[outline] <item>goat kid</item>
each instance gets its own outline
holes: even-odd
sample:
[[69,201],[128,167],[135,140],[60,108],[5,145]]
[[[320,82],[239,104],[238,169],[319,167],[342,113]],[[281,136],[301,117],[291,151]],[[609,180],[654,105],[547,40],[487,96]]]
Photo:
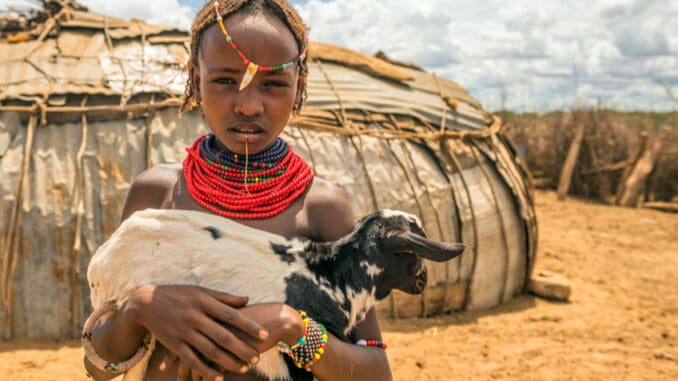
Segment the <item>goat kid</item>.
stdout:
[[[237,295],[248,295],[250,303],[280,302],[305,311],[340,339],[347,341],[352,329],[364,319],[366,312],[395,288],[410,294],[420,294],[427,285],[427,270],[422,260],[447,261],[462,253],[465,245],[457,243],[441,243],[427,239],[419,219],[407,213],[385,210],[374,213],[360,220],[353,232],[336,242],[320,243],[298,238],[288,240],[281,236],[251,228],[221,217],[195,211],[150,209],[133,214],[93,256],[88,269],[92,305],[95,309],[112,301],[121,306],[136,288],[148,284],[196,285]],[[270,380],[310,380],[313,375],[296,367],[274,347],[261,355],[255,370]],[[125,381],[142,380],[151,351],[145,359],[126,374]]]

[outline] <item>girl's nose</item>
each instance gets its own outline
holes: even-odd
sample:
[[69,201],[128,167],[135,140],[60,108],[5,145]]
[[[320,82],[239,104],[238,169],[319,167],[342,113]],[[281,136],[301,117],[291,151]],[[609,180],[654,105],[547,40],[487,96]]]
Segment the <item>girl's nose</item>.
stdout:
[[234,112],[237,114],[250,117],[259,115],[263,113],[264,109],[263,101],[257,93],[256,88],[257,87],[252,84],[236,94],[236,98],[234,104]]

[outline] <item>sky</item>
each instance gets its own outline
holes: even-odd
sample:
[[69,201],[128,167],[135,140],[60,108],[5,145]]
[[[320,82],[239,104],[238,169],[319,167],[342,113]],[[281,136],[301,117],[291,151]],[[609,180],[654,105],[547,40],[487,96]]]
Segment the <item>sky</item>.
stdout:
[[[488,0],[474,1],[452,0],[298,0],[292,2],[310,27],[311,40],[337,44],[369,54],[382,50],[392,58],[412,62],[462,85],[490,111],[501,109],[544,112],[548,110],[597,105],[619,109],[660,111],[678,109],[678,100],[668,95],[667,88],[678,97],[678,0],[511,0]],[[79,0],[95,12],[125,18],[141,18],[153,23],[170,24],[189,30],[192,18],[203,0]],[[0,0],[0,4],[27,4],[35,0]]]

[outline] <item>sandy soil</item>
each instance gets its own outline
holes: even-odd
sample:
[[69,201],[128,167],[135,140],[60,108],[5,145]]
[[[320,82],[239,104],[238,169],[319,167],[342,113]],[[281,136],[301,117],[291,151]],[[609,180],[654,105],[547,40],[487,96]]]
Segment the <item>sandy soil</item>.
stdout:
[[[388,353],[396,380],[678,380],[678,214],[603,206],[576,200],[557,202],[552,192],[538,192],[536,201],[541,233],[538,263],[535,270],[550,270],[570,278],[573,291],[571,303],[555,303],[526,295],[488,311],[459,313],[430,319],[382,320],[384,335],[389,345]],[[66,341],[48,342],[20,341],[0,344],[0,380],[86,380],[81,365],[82,352],[77,342]]]

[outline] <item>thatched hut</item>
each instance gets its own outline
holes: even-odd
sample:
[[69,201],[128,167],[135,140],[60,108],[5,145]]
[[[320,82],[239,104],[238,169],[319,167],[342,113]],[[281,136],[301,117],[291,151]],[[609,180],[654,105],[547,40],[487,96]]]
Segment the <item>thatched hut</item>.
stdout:
[[[200,115],[192,112],[179,119],[177,111],[184,84],[189,35],[175,28],[117,19],[92,13],[71,0],[44,0],[45,9],[24,19],[16,18],[0,20],[0,226],[2,318],[6,336],[39,338],[76,336],[89,311],[88,290],[84,274],[90,255],[115,230],[130,181],[142,170],[157,163],[182,161],[185,147],[206,128]],[[431,281],[424,295],[416,298],[398,294],[380,305],[383,316],[424,316],[439,312],[493,306],[522,292],[534,261],[537,233],[527,171],[503,133],[499,119],[483,111],[479,103],[456,84],[406,64],[321,44],[312,44],[308,108],[290,123],[283,136],[310,162],[318,175],[339,184],[352,196],[355,214],[362,215],[379,208],[401,209],[421,216],[429,235],[440,240],[465,242],[468,248],[461,258],[445,265],[431,265]]]

